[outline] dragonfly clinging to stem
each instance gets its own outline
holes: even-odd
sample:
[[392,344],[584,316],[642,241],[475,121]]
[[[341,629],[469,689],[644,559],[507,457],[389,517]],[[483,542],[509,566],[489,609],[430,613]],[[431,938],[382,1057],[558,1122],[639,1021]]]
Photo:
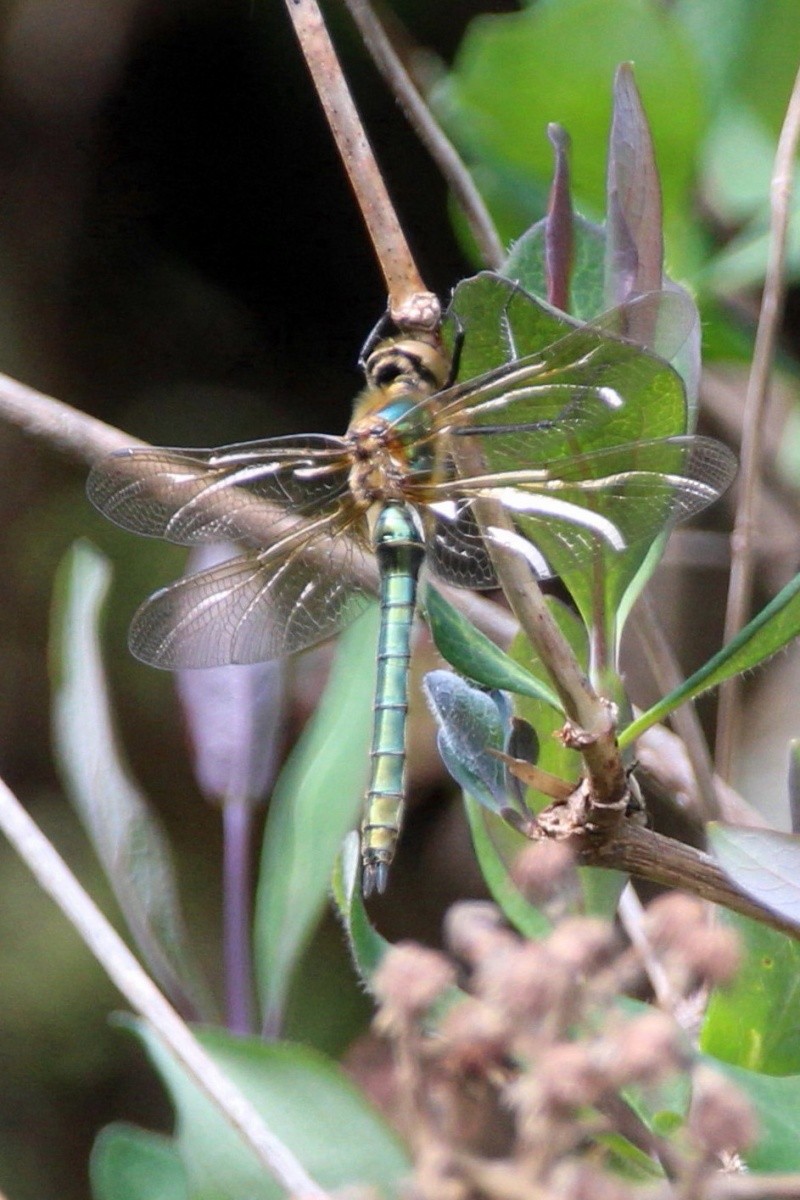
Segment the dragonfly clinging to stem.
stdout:
[[[345,436],[311,435],[281,437],[213,449],[135,449],[112,455],[92,471],[87,488],[91,501],[109,518],[129,530],[187,545],[233,539],[244,547],[241,556],[180,580],[148,598],[133,618],[129,644],[134,655],[153,666],[175,669],[268,660],[305,649],[331,636],[357,617],[370,600],[369,569],[371,551],[377,559],[381,611],[370,778],[362,827],[363,890],[384,892],[400,829],[404,795],[407,671],[419,573],[424,563],[441,579],[465,588],[496,588],[493,547],[521,554],[539,578],[556,573],[547,558],[548,546],[559,569],[589,561],[601,551],[620,553],[701,510],[725,491],[735,472],[735,459],[724,445],[692,435],[636,438],[637,398],[649,392],[684,396],[680,377],[663,359],[616,335],[630,320],[680,303],[673,292],[642,295],[596,324],[578,326],[535,353],[518,358],[509,329],[508,362],[468,380],[452,383],[453,362],[436,335],[394,336],[377,341],[365,357],[366,383]],[[253,531],[252,512],[266,503],[281,517],[269,545]],[[503,280],[509,298],[534,301]],[[486,525],[484,512],[502,512],[502,520]]]

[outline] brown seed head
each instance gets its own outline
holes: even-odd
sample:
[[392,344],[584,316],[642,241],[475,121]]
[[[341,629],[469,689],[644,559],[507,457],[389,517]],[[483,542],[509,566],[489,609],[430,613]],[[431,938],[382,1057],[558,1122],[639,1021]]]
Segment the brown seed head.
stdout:
[[412,942],[398,943],[386,955],[373,978],[373,985],[376,996],[385,1013],[409,1019],[422,1015],[446,989],[455,983],[455,968],[444,955]]
[[509,930],[498,907],[492,903],[484,901],[464,901],[452,905],[445,916],[444,927],[444,936],[447,947],[455,957],[469,965],[473,965],[496,951],[517,944],[519,939]]
[[545,943],[548,953],[570,970],[587,975],[607,965],[612,959],[618,948],[616,936],[612,926],[601,918],[575,917],[561,921]]
[[514,882],[526,898],[534,905],[545,904],[563,894],[573,890],[576,878],[574,855],[566,844],[552,839],[547,839],[527,846],[515,859],[511,872]]
[[706,1066],[698,1066],[693,1074],[693,1089],[688,1121],[689,1130],[700,1145],[710,1154],[717,1155],[746,1150],[754,1141],[757,1135],[757,1123],[752,1109],[746,1098],[728,1079]]
[[671,1017],[657,1010],[652,1010],[624,1022],[621,1028],[608,1038],[609,1047],[613,1047],[612,1060],[613,1064],[612,1071],[618,1088],[633,1083],[647,1084],[656,1082],[669,1073],[686,1066],[688,1050],[683,1032]]
[[549,1195],[555,1200],[633,1200],[636,1194],[619,1179],[607,1173],[590,1163],[571,1161],[560,1165],[553,1174],[550,1181]]
[[701,901],[681,893],[672,893],[659,897],[648,905],[644,919],[646,931],[655,949],[662,951],[677,949],[681,951],[690,941],[696,931],[706,925],[705,909]]
[[722,986],[731,982],[734,978],[741,964],[741,950],[739,938],[734,930],[719,926],[706,926],[693,930],[690,942],[682,949],[686,964],[697,977],[712,986]]
[[506,1016],[510,1022],[539,1022],[563,1005],[573,985],[572,975],[561,962],[551,956],[543,944],[534,942],[521,943],[481,961],[476,970],[473,981],[475,993]]
[[609,1072],[610,1063],[595,1053],[592,1045],[585,1043],[560,1043],[545,1050],[538,1063],[536,1074],[543,1105],[551,1111],[564,1112],[595,1103],[613,1084]]
[[493,1074],[497,1071],[504,1069],[508,1054],[508,1031],[498,1012],[479,1000],[468,997],[453,1007],[445,1016],[439,1028],[440,1041],[437,1046],[437,1061],[440,1067],[449,1074],[462,1077]]

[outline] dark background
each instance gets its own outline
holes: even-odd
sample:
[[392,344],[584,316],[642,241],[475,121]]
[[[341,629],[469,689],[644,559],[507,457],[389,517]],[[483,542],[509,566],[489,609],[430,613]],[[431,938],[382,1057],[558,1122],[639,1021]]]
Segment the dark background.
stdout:
[[[297,430],[343,431],[360,378],[355,366],[361,342],[385,306],[382,283],[281,3],[75,0],[25,0],[0,18],[0,370],[150,441],[172,444],[212,444]],[[177,849],[193,933],[213,975],[218,955],[219,816],[200,801],[190,777],[169,679],[128,661],[123,632],[138,599],[182,569],[176,550],[140,544],[100,522],[83,498],[84,472],[0,426],[0,769],[108,912],[116,912],[93,856],[64,799],[50,755],[46,634],[54,571],[72,538],[87,534],[118,562],[108,641],[119,720],[134,771],[161,812]],[[75,1200],[88,1195],[87,1158],[96,1129],[117,1116],[166,1127],[168,1107],[132,1038],[108,1024],[119,999],[88,953],[3,842],[0,857],[0,1188],[12,1200]],[[467,268],[450,232],[445,188],[370,66],[345,15],[335,10],[332,28],[397,206],[429,286],[443,295]],[[420,41],[447,59],[473,13],[514,5],[410,1],[396,7]]]

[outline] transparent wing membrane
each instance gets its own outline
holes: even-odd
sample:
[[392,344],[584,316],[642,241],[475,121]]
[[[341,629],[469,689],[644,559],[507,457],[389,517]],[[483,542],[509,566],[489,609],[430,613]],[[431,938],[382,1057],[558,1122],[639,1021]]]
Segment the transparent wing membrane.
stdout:
[[[453,479],[429,488],[429,505],[439,522],[438,541],[456,541],[460,557],[467,562],[473,552],[477,561],[484,561],[488,554],[475,517],[479,509],[491,539],[525,556],[537,576],[545,578],[555,573],[547,558],[548,548],[558,547],[560,570],[565,562],[578,567],[592,558],[600,544],[620,552],[701,511],[724,492],[734,477],[737,462],[727,448],[711,439],[689,436],[619,446],[560,460],[551,467]],[[480,510],[480,501],[498,503],[511,518],[517,537],[509,538],[507,530],[491,526],[491,509]],[[520,462],[526,457],[523,447],[518,452]]]
[[92,470],[87,485],[89,499],[112,521],[131,531],[185,545],[224,540],[254,541],[248,519],[255,503],[267,501],[300,516],[323,512],[346,493],[349,464],[343,439],[321,435],[272,439],[209,450],[137,449],[114,454]]
[[364,610],[372,593],[355,579],[365,575],[365,547],[361,541],[343,534],[343,523],[331,523],[314,537],[286,547],[241,556],[182,579],[150,597],[135,614],[129,636],[130,648],[137,658],[160,668],[202,667],[267,661],[310,647],[340,631]]

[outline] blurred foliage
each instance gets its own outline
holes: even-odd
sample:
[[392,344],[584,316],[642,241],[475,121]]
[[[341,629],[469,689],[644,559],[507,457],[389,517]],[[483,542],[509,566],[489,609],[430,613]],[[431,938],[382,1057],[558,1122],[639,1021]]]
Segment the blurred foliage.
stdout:
[[[4,82],[0,119],[5,154],[0,167],[0,368],[140,435],[164,443],[217,443],[308,428],[339,430],[346,424],[358,346],[384,305],[379,278],[281,4],[221,3],[107,6],[83,0],[56,9],[21,0],[1,13]],[[800,7],[792,0],[757,5],[741,0],[542,0],[510,13],[511,3],[398,0],[392,5],[416,37],[455,65],[435,86],[435,104],[474,167],[506,238],[514,238],[543,213],[552,166],[544,125],[557,120],[572,134],[575,195],[587,216],[600,216],[612,76],[619,61],[634,59],[664,181],[668,262],[698,289],[713,354],[747,356],[749,329],[730,317],[729,300],[763,280],[769,171],[800,45]],[[191,780],[169,679],[128,661],[123,633],[137,600],[181,569],[174,548],[138,544],[97,521],[83,499],[82,477],[5,429],[0,439],[0,545],[6,600],[0,615],[2,772],[32,806],[94,892],[114,904],[65,809],[49,754],[44,636],[55,566],[74,536],[87,531],[113,556],[117,568],[107,630],[115,697],[135,773],[160,810],[179,856],[181,882],[196,943],[209,970],[219,970],[217,814],[201,803]],[[0,1172],[9,1200],[86,1200],[88,1149],[95,1129],[117,1115],[167,1127],[166,1106],[149,1072],[105,1021],[114,996],[86,952],[3,845],[2,978],[4,1097],[0,1102]],[[363,48],[337,10],[333,30],[427,282],[443,294],[469,269],[449,224],[445,187],[365,61]],[[323,962],[311,947],[301,961],[289,1001],[287,1030],[337,1054],[366,1019],[341,945]],[[400,921],[429,940],[439,937],[435,919],[419,926],[414,887],[434,892],[465,869],[457,855],[437,854],[437,873],[410,864]],[[180,1195],[173,1156],[163,1143],[120,1136],[101,1153],[139,1161],[140,1150]],[[772,1117],[792,1111],[797,1084],[754,1077]],[[316,698],[320,675],[312,662],[297,669]],[[795,232],[789,264],[793,280],[800,271],[800,233]],[[726,1037],[721,1009],[712,1050],[723,1058]],[[295,732],[309,705],[300,698],[290,721]],[[334,1023],[319,1019],[325,1006],[336,1008]]]

